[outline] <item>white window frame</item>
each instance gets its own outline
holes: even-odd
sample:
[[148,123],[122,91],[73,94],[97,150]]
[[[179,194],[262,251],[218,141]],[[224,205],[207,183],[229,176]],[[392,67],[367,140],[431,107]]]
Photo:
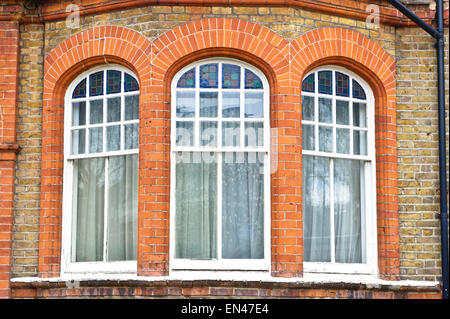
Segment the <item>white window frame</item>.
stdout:
[[[305,75],[304,79],[314,72],[315,76],[315,93],[301,92],[302,96],[310,96],[314,98],[315,116],[315,121],[310,121],[302,120],[302,124],[306,124],[315,125],[315,150],[302,150],[302,155],[319,156],[334,159],[340,158],[344,159],[361,160],[365,162],[364,168],[365,172],[365,211],[365,226],[361,230],[362,236],[365,240],[365,249],[366,263],[357,264],[353,263],[319,262],[304,262],[304,269],[305,273],[321,273],[344,274],[367,275],[375,276],[378,274],[377,253],[377,230],[376,207],[376,171],[375,126],[375,101],[371,88],[361,77],[345,68],[334,65],[327,65],[321,67],[315,68]],[[353,128],[353,123],[352,102],[362,103],[366,103],[367,129],[357,129],[367,131],[367,155],[352,155],[353,151],[353,135],[351,130],[350,139],[350,154],[346,154],[336,153],[336,139],[334,138],[336,133],[336,128]],[[321,126],[333,127],[333,152],[327,152],[319,151],[318,145],[319,141],[318,130],[319,124],[318,117],[319,97],[332,99],[332,120],[333,124],[329,124],[320,122]],[[330,222],[331,234],[330,238],[331,244],[331,257],[334,261],[334,213],[332,209],[334,200],[333,165],[334,161],[330,161]],[[324,94],[318,93],[318,71],[332,71],[332,94]],[[336,100],[342,100],[349,101],[349,125],[342,125],[336,124]],[[349,87],[350,97],[344,97],[336,95],[336,86],[335,73],[339,72],[349,76]],[[353,83],[352,79],[356,80],[362,87],[366,94],[366,100],[352,98],[352,87]]]
[[[251,65],[238,60],[227,58],[212,58],[201,60],[184,67],[174,77],[171,84],[171,170],[170,211],[170,238],[169,253],[170,259],[169,270],[221,270],[270,271],[270,263],[271,255],[270,242],[271,236],[270,225],[270,127],[269,84],[264,74],[259,70]],[[264,160],[264,259],[221,259],[222,239],[222,194],[221,189],[222,173],[222,154],[228,152],[250,152],[265,153]],[[218,167],[217,174],[218,178],[217,187],[217,254],[218,258],[209,260],[198,260],[175,258],[175,222],[176,206],[175,202],[176,192],[176,174],[175,170],[176,162],[176,156],[177,152],[212,152],[216,154]],[[194,146],[190,147],[184,146],[176,146],[176,91],[187,91],[196,92],[195,118],[179,118],[183,121],[194,121]],[[235,122],[240,121],[242,129],[244,122],[263,122],[264,134],[264,147],[244,147],[245,135],[241,133],[239,147],[220,146],[222,142],[222,123],[228,121]],[[244,118],[244,92],[263,92],[264,106],[264,119],[258,119]],[[218,118],[199,118],[199,92],[218,92]],[[241,92],[240,99],[241,111],[239,121],[235,118],[222,118],[222,92]],[[218,122],[217,147],[199,146],[199,125],[201,119]],[[199,74],[198,69],[200,65],[218,63],[219,67],[218,71],[219,83],[217,89],[205,88],[200,88]],[[240,89],[221,89],[222,63],[241,66]],[[195,67],[196,69],[195,89],[178,89],[177,84],[182,74]],[[262,80],[263,89],[245,89],[245,69],[249,69]]]
[[[103,152],[89,154],[88,151],[89,128],[96,127],[104,127],[121,125],[121,145],[125,145],[125,135],[124,124],[132,124],[139,123],[139,119],[135,120],[125,120],[124,103],[126,96],[140,95],[140,91],[124,92],[124,84],[125,73],[130,75],[139,82],[137,76],[128,69],[116,64],[109,64],[92,68],[76,77],[66,90],[64,112],[64,163],[63,186],[62,242],[61,265],[61,275],[78,273],[113,274],[120,274],[122,273],[133,274],[137,273],[137,261],[112,261],[90,262],[72,262],[71,257],[74,242],[75,234],[72,227],[73,216],[72,205],[74,174],[74,160],[100,157],[106,159],[112,156],[124,155],[139,154],[139,149],[135,149],[114,151],[106,151],[106,129],[103,130]],[[71,155],[71,130],[77,128],[72,126],[72,103],[86,100],[86,125],[82,128],[86,128],[85,143],[85,154]],[[89,124],[88,101],[103,99],[103,124]],[[121,97],[121,118],[120,122],[107,123],[107,98]],[[103,95],[89,97],[89,75],[100,71],[104,71],[103,90]],[[121,93],[106,94],[107,79],[106,75],[108,70],[114,70],[121,71]],[[105,162],[105,189],[104,238],[103,257],[105,261],[107,254],[107,199],[108,159]],[[83,78],[86,78],[86,98],[72,98],[73,91]]]

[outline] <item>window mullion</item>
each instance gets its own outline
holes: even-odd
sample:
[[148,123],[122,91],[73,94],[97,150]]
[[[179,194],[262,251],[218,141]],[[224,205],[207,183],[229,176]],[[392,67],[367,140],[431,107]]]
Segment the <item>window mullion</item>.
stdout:
[[330,252],[331,262],[334,263],[335,261],[335,236],[334,217],[334,208],[335,204],[334,191],[334,159],[330,158],[330,212]]
[[108,261],[108,247],[107,243],[108,233],[108,226],[107,228],[108,220],[108,214],[109,186],[109,157],[105,157],[105,166],[104,177],[105,181],[104,188],[104,223],[103,227],[104,233],[103,256],[103,261],[106,262]]
[[222,199],[222,153],[218,152],[216,153],[215,153],[217,157],[217,166],[218,164],[217,171],[217,256],[220,261],[223,257],[222,256]]

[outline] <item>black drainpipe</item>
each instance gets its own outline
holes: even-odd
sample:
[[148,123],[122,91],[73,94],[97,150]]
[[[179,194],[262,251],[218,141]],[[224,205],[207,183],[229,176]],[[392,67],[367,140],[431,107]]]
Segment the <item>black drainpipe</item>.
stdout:
[[438,106],[439,128],[439,162],[440,184],[440,213],[441,235],[442,259],[442,273],[443,299],[449,299],[448,287],[449,283],[448,244],[448,218],[447,195],[446,160],[446,143],[445,120],[445,107],[444,52],[444,34],[443,11],[443,0],[436,0],[436,12],[437,30],[429,25],[411,11],[398,0],[388,0],[392,5],[419,26],[436,39],[437,59],[438,91]]

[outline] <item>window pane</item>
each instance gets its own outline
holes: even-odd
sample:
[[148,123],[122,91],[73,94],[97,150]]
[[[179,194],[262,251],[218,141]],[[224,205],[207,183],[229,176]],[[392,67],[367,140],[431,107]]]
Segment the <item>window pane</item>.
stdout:
[[319,93],[326,94],[332,94],[332,72],[330,71],[322,71],[318,72],[319,89]]
[[330,99],[323,98],[319,98],[319,121],[321,122],[328,123],[332,123],[332,100]]
[[222,125],[222,145],[225,146],[240,146],[240,122],[223,122]]
[[218,93],[214,92],[201,92],[200,95],[200,117],[217,117],[218,111]]
[[200,145],[202,146],[206,146],[213,147],[217,146],[217,122],[207,121],[202,121],[200,124]]
[[335,159],[334,164],[334,196],[335,200],[334,209],[335,249],[335,261],[339,263],[361,263],[363,262],[361,228],[362,224],[361,215],[365,214],[364,193],[364,164],[360,161],[344,159]]
[[102,152],[103,148],[103,129],[104,128],[101,127],[97,128],[90,128],[89,131],[89,153],[93,153]]
[[115,98],[111,98],[107,100],[107,122],[113,122],[120,121],[121,119],[121,99],[122,98],[119,97]]
[[86,97],[86,79],[83,79],[76,87],[73,92],[72,98],[81,98]]
[[186,72],[182,75],[178,81],[177,87],[180,88],[195,88],[195,68]]
[[137,260],[137,222],[138,200],[138,154],[122,156],[113,156],[109,158],[108,187],[108,234],[107,238],[108,252],[108,261]]
[[245,69],[245,89],[262,89],[263,87],[261,79],[254,73],[251,71],[247,69]]
[[129,74],[125,73],[125,81],[124,86],[125,92],[130,92],[139,90],[139,86],[137,80]]
[[125,120],[135,120],[139,119],[139,95],[134,95],[132,96],[126,96],[125,99]]
[[315,126],[311,125],[303,124],[302,127],[302,146],[303,150],[315,150]]
[[366,116],[366,104],[364,103],[353,103],[353,125],[359,127],[365,128],[367,127]]
[[240,116],[240,93],[236,92],[224,92],[222,96],[222,116],[225,118],[233,118],[231,117],[239,118]]
[[200,87],[203,88],[217,88],[218,86],[218,65],[216,64],[208,64],[206,65],[202,65],[200,68]]
[[85,153],[86,131],[85,129],[80,129],[82,130],[72,130],[71,137],[71,153],[72,155],[83,154]]
[[248,118],[263,118],[264,116],[264,109],[263,111],[264,103],[264,94],[262,93],[245,93],[245,117]]
[[176,106],[176,116],[179,117],[195,117],[195,93],[193,92],[177,92],[176,95],[177,95]]
[[73,107],[72,108],[72,126],[78,126],[85,125],[86,123],[86,102],[82,101],[84,102],[78,102],[72,103]]
[[264,163],[260,161],[256,153],[229,153],[223,154],[222,175],[222,257],[228,259],[264,259]]
[[224,88],[239,88],[240,86],[240,67],[235,65],[227,64],[223,64],[222,69],[223,67],[222,74],[223,72],[222,79],[223,79],[222,86]]
[[350,154],[350,130],[348,129],[337,128],[336,131],[336,152],[339,153]]
[[331,262],[330,234],[330,199],[329,195],[330,191],[330,159],[322,157],[310,156],[304,155],[302,163],[303,179],[303,207],[304,229],[304,261],[309,262]]
[[302,120],[314,121],[315,119],[315,114],[314,97],[306,96],[302,96]]
[[103,121],[103,100],[93,100],[95,101],[90,101],[90,118],[89,123],[91,124],[95,124],[102,123]]
[[339,72],[336,72],[336,95],[340,96],[349,97],[350,93],[349,92],[349,77],[346,75]]
[[74,215],[72,227],[75,235],[74,237],[75,241],[72,245],[72,262],[103,261],[104,215],[104,202],[105,180],[104,176],[105,158],[93,158],[91,159],[74,160],[73,198],[72,201]]
[[120,71],[112,70],[108,70],[107,73],[107,94],[118,93],[121,91],[121,73]]
[[258,146],[263,147],[264,135],[263,122],[246,122],[245,125],[245,146],[255,147]]
[[120,129],[120,125],[117,125],[113,126],[109,126],[105,129],[107,129],[106,134],[106,139],[107,144],[106,145],[107,151],[113,151],[120,150],[121,138]]
[[139,148],[139,125],[140,124],[136,123],[135,124],[131,124],[125,125],[125,149],[135,149]]
[[333,150],[333,130],[331,127],[319,126],[319,151],[328,152],[332,152]]
[[302,87],[302,91],[314,93],[315,91],[315,79],[314,74],[315,73],[311,74],[306,78],[303,80]]
[[355,155],[368,155],[367,152],[367,132],[365,131],[361,131],[355,130],[353,133],[353,150]]
[[350,102],[337,100],[336,103],[336,124],[347,125],[349,125],[349,103]]
[[194,146],[194,123],[192,122],[183,122],[180,121],[176,122],[176,145],[179,146]]
[[364,90],[361,86],[357,81],[353,80],[352,84],[353,86],[353,97],[358,99],[362,99],[364,100],[366,99],[366,95]]
[[91,74],[89,79],[90,85],[90,96],[95,96],[102,95],[103,93],[103,71],[99,71],[101,72],[98,72]]
[[186,153],[187,157],[183,155],[182,160],[177,160],[176,169],[176,187],[175,185],[176,199],[175,232],[175,258],[204,259],[208,259],[217,258],[217,162],[214,155],[210,153],[196,153],[197,160],[194,160],[193,153]]

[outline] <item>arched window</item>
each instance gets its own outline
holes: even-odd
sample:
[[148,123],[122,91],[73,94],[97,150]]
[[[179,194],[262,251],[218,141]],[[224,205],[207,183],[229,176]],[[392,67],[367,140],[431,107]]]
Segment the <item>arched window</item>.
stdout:
[[66,94],[65,113],[64,188],[63,237],[62,272],[122,271],[136,271],[138,179],[139,119],[139,83],[130,71],[119,66],[108,66],[91,70],[77,77],[69,87]]
[[171,190],[171,269],[247,269],[270,270],[270,241],[269,130],[269,86],[264,74],[250,65],[232,59],[209,59],[187,66],[174,77],[172,85]]
[[374,140],[374,100],[369,86],[357,76],[343,68],[331,66],[317,68],[305,76],[302,85],[302,143],[304,258],[304,268],[306,272],[359,273],[375,273],[377,268],[376,259],[375,153]]

